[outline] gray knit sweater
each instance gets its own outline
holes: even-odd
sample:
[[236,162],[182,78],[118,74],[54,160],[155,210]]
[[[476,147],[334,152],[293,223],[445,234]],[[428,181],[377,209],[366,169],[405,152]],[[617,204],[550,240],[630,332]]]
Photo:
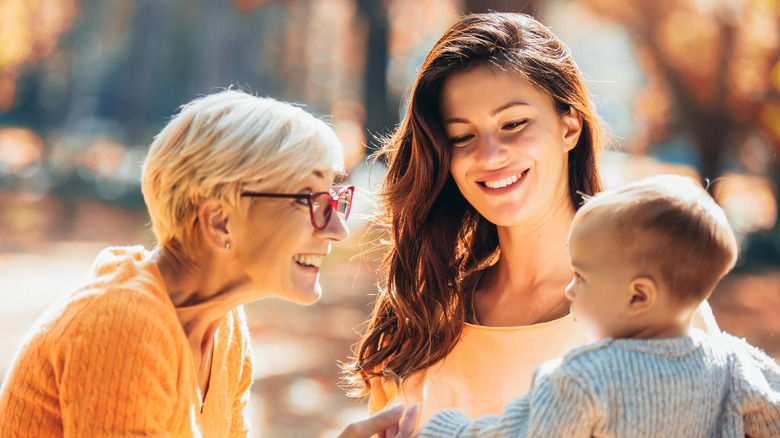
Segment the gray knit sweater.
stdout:
[[502,415],[489,415],[473,420],[457,410],[444,410],[433,416],[420,430],[421,437],[695,437],[780,437],[780,366],[759,350],[728,334],[711,336],[693,328],[689,336],[656,340],[608,339],[573,350],[562,358],[549,361],[537,368],[529,393],[509,403]]

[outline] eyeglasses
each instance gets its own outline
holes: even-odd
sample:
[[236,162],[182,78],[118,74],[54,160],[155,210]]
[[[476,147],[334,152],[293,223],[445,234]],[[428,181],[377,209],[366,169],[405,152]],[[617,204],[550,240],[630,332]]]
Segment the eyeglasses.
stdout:
[[291,194],[269,193],[245,192],[240,195],[243,197],[259,197],[282,198],[300,199],[304,205],[308,205],[309,209],[311,222],[315,229],[320,230],[324,229],[330,220],[334,208],[345,222],[350,214],[352,200],[354,192],[354,186],[347,187],[331,187],[335,191],[327,192],[317,192],[305,194]]

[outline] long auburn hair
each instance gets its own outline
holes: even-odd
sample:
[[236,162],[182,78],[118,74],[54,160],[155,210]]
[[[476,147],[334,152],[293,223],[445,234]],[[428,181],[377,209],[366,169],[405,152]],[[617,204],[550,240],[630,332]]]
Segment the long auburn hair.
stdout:
[[391,240],[382,264],[384,276],[367,328],[356,346],[356,358],[343,367],[353,396],[367,394],[371,377],[381,376],[398,384],[416,372],[427,368],[443,359],[455,345],[461,333],[473,291],[463,287],[463,275],[479,270],[498,249],[497,227],[479,214],[463,197],[449,172],[451,152],[439,108],[439,95],[443,82],[454,74],[482,65],[490,65],[512,72],[550,95],[558,112],[563,115],[573,108],[583,116],[583,128],[577,144],[568,154],[569,193],[573,208],[579,208],[582,194],[591,195],[603,189],[595,162],[601,146],[602,126],[588,97],[582,76],[565,45],[548,29],[530,16],[514,13],[485,13],[464,16],[447,30],[427,55],[416,78],[405,117],[395,132],[386,139],[374,159],[386,159],[390,165],[380,193],[378,222],[389,229]]

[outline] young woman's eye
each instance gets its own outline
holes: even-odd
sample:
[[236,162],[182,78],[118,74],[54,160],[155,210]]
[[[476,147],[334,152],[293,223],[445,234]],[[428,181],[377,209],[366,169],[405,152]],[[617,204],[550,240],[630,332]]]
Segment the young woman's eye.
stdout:
[[516,121],[504,124],[501,129],[508,130],[514,130],[519,128],[527,124],[528,120],[519,120],[521,121]]
[[309,198],[299,198],[294,200],[294,202],[299,205],[308,207],[310,200],[309,202]]
[[450,138],[450,143],[455,147],[459,147],[464,145],[475,136],[468,134],[466,135],[458,136]]

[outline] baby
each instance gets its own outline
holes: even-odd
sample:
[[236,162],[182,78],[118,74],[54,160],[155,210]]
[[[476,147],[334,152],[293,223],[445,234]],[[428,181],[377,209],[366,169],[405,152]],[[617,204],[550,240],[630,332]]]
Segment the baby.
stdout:
[[747,342],[726,334],[711,336],[689,326],[697,306],[710,295],[720,279],[734,266],[739,248],[723,211],[699,184],[682,176],[658,176],[592,196],[576,214],[569,237],[569,250],[574,279],[565,291],[575,320],[595,343],[574,350],[563,357],[545,363],[536,369],[529,393],[511,402],[501,415],[490,415],[473,420],[457,410],[445,410],[435,415],[418,431],[421,437],[745,437],[780,437],[780,365]]

